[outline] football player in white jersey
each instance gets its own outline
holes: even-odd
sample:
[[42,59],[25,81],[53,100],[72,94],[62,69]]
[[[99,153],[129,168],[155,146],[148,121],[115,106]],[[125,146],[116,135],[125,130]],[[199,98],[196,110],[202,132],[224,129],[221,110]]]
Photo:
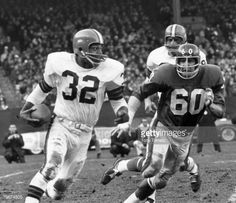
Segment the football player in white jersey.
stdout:
[[[176,60],[175,56],[180,45],[186,43],[187,39],[186,31],[184,27],[178,24],[172,24],[167,27],[165,31],[164,45],[160,47],[153,50],[149,55],[147,59],[147,69],[146,71],[148,76],[156,69],[163,64],[169,64],[176,65]],[[120,160],[116,161],[112,167],[107,170],[102,178],[102,183],[105,184],[109,183],[115,176],[119,176],[122,172],[129,171],[141,171],[145,172],[144,169],[148,166],[150,159],[152,150],[156,150],[148,146],[146,153],[146,158],[141,157],[137,157],[129,160]],[[186,170],[190,173],[191,183],[192,190],[195,192],[199,190],[201,182],[199,174],[197,170],[198,166],[191,157],[188,157],[185,163],[182,164],[180,168],[181,171]],[[156,126],[157,120],[157,108],[154,102],[153,103],[149,97],[145,101],[145,108],[147,112],[156,112],[153,119],[151,123],[151,127]],[[202,65],[206,64],[206,55],[200,50],[200,64]],[[154,202],[155,196],[153,193],[146,202]],[[147,76],[146,83],[149,79]],[[194,172],[194,179],[193,176],[193,170]],[[160,94],[158,93],[158,94],[160,98]]]
[[30,182],[25,203],[38,203],[44,193],[52,199],[61,199],[68,188],[80,172],[84,164],[87,154],[87,150],[90,142],[93,126],[96,125],[106,92],[116,115],[115,123],[118,124],[128,120],[128,114],[127,104],[123,97],[123,87],[122,89],[124,65],[102,54],[103,38],[101,34],[95,29],[85,29],[76,33],[73,38],[73,49],[74,53],[60,52],[55,52],[48,55],[45,69],[42,81],[37,86],[28,97],[26,102],[21,111],[20,116],[34,126],[40,125],[41,121],[35,118],[31,118],[31,112],[35,110],[35,105],[42,103],[47,95],[53,88],[57,88],[57,94],[54,112],[47,135],[46,141],[45,162],[42,167],[36,174]]

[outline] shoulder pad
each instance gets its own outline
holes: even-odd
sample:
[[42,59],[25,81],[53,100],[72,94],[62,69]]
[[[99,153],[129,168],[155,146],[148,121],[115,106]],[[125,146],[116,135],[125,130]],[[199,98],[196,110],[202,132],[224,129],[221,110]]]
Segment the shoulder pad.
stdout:
[[112,81],[113,80],[117,77],[121,75],[124,71],[124,65],[118,61],[110,58],[108,58],[104,61],[106,62],[101,63],[99,67],[98,68],[98,73],[102,75],[101,80],[101,81],[106,82]]
[[62,67],[64,67],[63,64],[72,59],[71,58],[72,54],[71,54],[67,52],[53,52],[48,55],[46,63],[46,67],[45,72],[49,74],[55,73],[61,75],[62,72],[64,71]]

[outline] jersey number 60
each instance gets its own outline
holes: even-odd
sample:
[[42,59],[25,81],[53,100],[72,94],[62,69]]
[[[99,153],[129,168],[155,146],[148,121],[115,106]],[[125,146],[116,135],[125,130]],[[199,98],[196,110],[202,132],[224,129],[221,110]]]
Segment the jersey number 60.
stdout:
[[[190,97],[189,98],[189,94],[185,89],[181,88],[183,89],[175,89],[171,94],[170,108],[174,115],[183,115],[188,112],[193,115],[196,114],[198,114],[204,107],[205,99],[204,94],[204,90],[202,89],[195,89],[190,93]],[[184,99],[186,98],[189,100],[188,102]]]

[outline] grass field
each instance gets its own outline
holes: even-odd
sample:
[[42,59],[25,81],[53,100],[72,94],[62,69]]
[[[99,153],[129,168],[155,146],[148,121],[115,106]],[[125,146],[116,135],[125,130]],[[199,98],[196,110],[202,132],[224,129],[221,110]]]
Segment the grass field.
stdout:
[[[161,190],[157,193],[156,200],[159,203],[196,203],[201,202],[222,203],[226,203],[228,198],[233,191],[236,185],[236,142],[229,143],[225,142],[221,143],[222,153],[214,152],[212,144],[205,144],[203,148],[203,154],[196,154],[196,148],[193,144],[191,155],[200,165],[201,169],[201,174],[203,182],[200,191],[196,193],[191,192],[190,184],[187,172],[178,172],[170,181],[167,187]],[[101,159],[96,159],[96,155],[94,151],[89,151],[88,155],[88,159],[82,172],[74,184],[68,192],[66,198],[60,201],[53,201],[44,197],[42,200],[43,203],[53,202],[64,203],[119,203],[126,199],[136,188],[141,179],[138,173],[128,172],[119,177],[118,177],[109,184],[105,186],[101,185],[100,182],[101,177],[105,169],[113,164],[114,159],[108,150],[103,150]],[[23,202],[27,186],[33,176],[43,163],[43,155],[27,155],[25,164],[8,164],[2,156],[0,159],[0,203],[17,202]],[[128,158],[135,156],[134,151],[133,150]]]

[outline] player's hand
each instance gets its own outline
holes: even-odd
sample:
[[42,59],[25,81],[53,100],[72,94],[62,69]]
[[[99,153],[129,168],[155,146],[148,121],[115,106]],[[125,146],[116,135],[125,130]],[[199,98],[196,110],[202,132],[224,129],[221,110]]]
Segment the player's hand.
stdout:
[[205,105],[208,106],[212,104],[214,100],[214,94],[211,88],[206,88],[205,91]]
[[116,125],[119,124],[123,123],[128,122],[129,118],[128,114],[128,110],[127,107],[120,107],[117,112],[116,114],[116,118],[115,118],[114,122]]
[[128,122],[124,122],[126,123],[118,124],[117,127],[113,130],[112,130],[111,134],[113,135],[117,133],[119,134],[116,136],[120,136],[123,132],[128,132],[130,129],[130,123]]
[[157,107],[155,103],[153,102],[148,103],[146,104],[145,102],[145,112],[148,113],[155,113],[157,109]]
[[36,110],[36,107],[34,106],[35,105],[29,102],[27,102],[21,110],[20,113],[19,117],[26,121],[28,124],[34,127],[38,127],[41,126],[41,122],[42,123],[39,119],[33,118],[31,117],[31,113]]

